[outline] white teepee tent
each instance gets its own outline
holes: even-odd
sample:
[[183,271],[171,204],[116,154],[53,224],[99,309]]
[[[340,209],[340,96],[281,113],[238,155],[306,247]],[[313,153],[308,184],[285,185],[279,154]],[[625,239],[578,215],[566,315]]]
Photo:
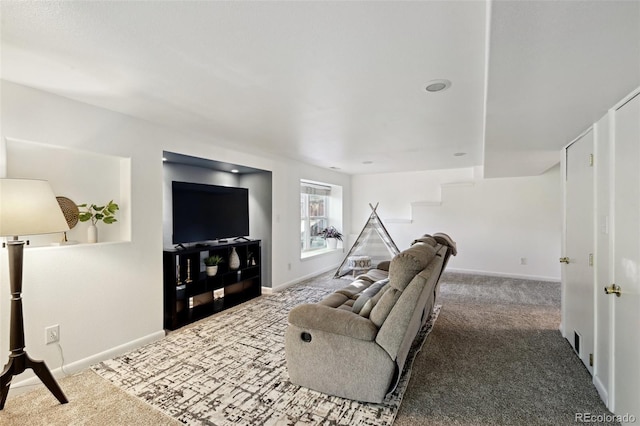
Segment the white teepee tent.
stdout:
[[351,272],[355,269],[361,269],[364,265],[357,265],[358,261],[366,260],[366,264],[374,267],[382,261],[389,260],[394,256],[400,252],[376,212],[378,205],[377,203],[375,207],[370,204],[372,212],[364,227],[333,277],[336,278],[341,277]]

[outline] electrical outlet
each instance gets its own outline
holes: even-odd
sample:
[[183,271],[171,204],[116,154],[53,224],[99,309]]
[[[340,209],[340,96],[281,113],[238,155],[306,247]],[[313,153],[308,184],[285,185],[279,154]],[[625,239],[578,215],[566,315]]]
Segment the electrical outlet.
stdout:
[[525,257],[521,257],[520,260],[520,264],[523,265],[527,265],[527,258]]
[[45,344],[49,344],[58,342],[60,339],[60,328],[58,324],[57,324],[45,328]]

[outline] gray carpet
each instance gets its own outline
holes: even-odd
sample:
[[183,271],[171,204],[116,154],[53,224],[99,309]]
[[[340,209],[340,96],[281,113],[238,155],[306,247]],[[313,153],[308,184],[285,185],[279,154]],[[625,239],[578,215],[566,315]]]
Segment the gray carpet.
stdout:
[[[560,321],[560,283],[476,276],[461,274],[447,273],[443,276],[440,301],[442,307],[438,320],[421,353],[416,357],[410,383],[395,422],[396,426],[433,425],[566,425],[576,424],[576,413],[590,413],[594,415],[610,415],[591,382],[591,376],[558,330]],[[594,424],[617,424],[603,422]]]
[[79,373],[57,380],[69,400],[68,404],[62,404],[42,385],[35,386],[31,391],[14,395],[14,388],[10,389],[8,401],[0,414],[0,425],[5,426],[178,426],[183,424],[169,417],[147,404],[143,400],[132,396],[100,377],[88,369]]
[[[558,331],[560,319],[560,284],[556,283],[517,280],[444,273],[439,302],[443,304],[436,323],[413,364],[413,370],[394,424],[398,426],[433,425],[576,425],[575,414],[583,412],[601,416],[608,413],[593,387],[589,374]],[[70,404],[60,405],[45,388],[15,397],[10,393],[6,407],[0,414],[0,424],[15,425],[126,425],[139,424],[170,425],[177,421],[162,416],[142,399],[133,397],[94,375],[90,370],[79,375],[62,379],[60,383],[70,400]],[[327,279],[327,275],[300,285],[329,290],[345,283]]]

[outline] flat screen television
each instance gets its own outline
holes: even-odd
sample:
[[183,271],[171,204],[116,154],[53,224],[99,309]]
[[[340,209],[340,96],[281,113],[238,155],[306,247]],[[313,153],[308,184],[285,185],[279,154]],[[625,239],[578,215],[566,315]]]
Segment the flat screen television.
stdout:
[[173,211],[173,235],[172,240],[174,244],[199,242],[249,236],[249,212],[248,189],[242,188],[203,184],[172,181]]

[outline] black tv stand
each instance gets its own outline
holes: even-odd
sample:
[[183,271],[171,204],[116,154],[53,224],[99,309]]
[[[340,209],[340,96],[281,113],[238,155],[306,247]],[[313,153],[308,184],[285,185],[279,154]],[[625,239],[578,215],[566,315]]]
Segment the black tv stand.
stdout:
[[[218,242],[202,247],[197,246],[180,249],[171,249],[163,251],[164,310],[164,329],[174,330],[185,325],[261,295],[261,240],[250,240],[245,237],[246,241],[225,243]],[[219,265],[215,276],[207,276],[203,259],[215,255],[221,256],[225,262]],[[229,268],[229,258],[234,248],[240,260],[240,267],[234,271]]]

